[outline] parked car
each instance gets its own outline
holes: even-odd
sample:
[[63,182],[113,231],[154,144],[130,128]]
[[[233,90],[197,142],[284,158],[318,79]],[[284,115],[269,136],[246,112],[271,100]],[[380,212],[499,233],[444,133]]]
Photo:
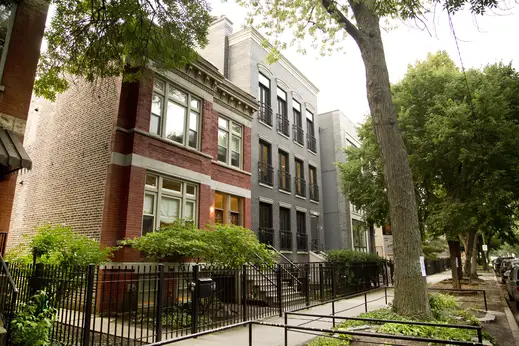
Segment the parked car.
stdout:
[[506,283],[506,279],[505,274],[506,272],[511,270],[514,265],[519,265],[519,260],[515,259],[504,259],[501,265],[500,269],[500,273],[501,283]]
[[506,280],[506,286],[510,299],[514,301],[518,309],[519,309],[519,265],[514,265],[510,271],[508,272],[508,276]]
[[500,268],[502,264],[503,261],[506,260],[511,259],[515,259],[512,257],[499,257],[494,260],[493,261],[493,268],[495,272],[499,275],[500,275]]

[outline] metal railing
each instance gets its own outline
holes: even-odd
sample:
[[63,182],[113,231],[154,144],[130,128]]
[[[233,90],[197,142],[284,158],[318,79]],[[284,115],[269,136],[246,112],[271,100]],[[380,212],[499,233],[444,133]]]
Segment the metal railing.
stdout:
[[296,237],[297,243],[297,250],[300,251],[308,251],[308,234],[304,233],[300,233],[298,232]]
[[304,179],[297,177],[294,178],[295,185],[295,189],[296,195],[303,197],[306,197],[306,182]]
[[[441,288],[437,288],[431,287],[427,289],[430,291],[436,291],[441,292],[447,294],[451,294],[455,295],[457,293],[463,296],[465,296],[470,293],[483,294],[484,308],[487,312],[488,310],[488,306],[486,294],[486,291],[482,289],[457,289]],[[458,299],[458,302],[465,302],[462,300]],[[469,301],[472,302],[472,300]]]
[[286,136],[290,136],[290,130],[289,132],[290,127],[290,123],[287,117],[280,114],[277,114],[277,131],[285,135]]
[[258,232],[258,236],[259,240],[261,243],[269,245],[273,247],[274,245],[274,229],[270,228],[260,227]]
[[7,345],[9,339],[11,327],[11,322],[14,316],[18,299],[19,290],[14,280],[2,255],[0,255],[1,266],[0,269],[0,276],[5,276],[6,280],[0,280],[0,311],[3,315],[4,321],[3,319],[4,326],[8,332],[7,339]]
[[266,163],[260,162],[258,162],[258,164],[259,182],[265,184],[269,186],[273,186],[273,172],[274,170],[272,166]]
[[291,231],[287,231],[281,230],[280,233],[280,250],[285,251],[292,251],[292,233]]
[[300,144],[300,145],[304,145],[304,129],[299,126],[295,124],[294,123],[292,127],[293,131],[293,135],[294,141]]
[[310,243],[310,247],[311,251],[318,253],[324,252],[325,248],[324,244],[321,243],[320,240],[316,239],[312,239]]
[[270,126],[272,126],[273,111],[272,110],[271,106],[261,102],[258,114],[259,120]]
[[282,170],[278,170],[279,176],[278,185],[279,183],[279,189],[287,192],[291,192],[291,174],[286,171]]
[[315,153],[317,153],[316,146],[316,138],[313,136],[309,134],[307,134],[307,146],[309,150]]
[[319,189],[318,185],[314,184],[309,184],[310,195],[310,199],[317,202],[319,201]]

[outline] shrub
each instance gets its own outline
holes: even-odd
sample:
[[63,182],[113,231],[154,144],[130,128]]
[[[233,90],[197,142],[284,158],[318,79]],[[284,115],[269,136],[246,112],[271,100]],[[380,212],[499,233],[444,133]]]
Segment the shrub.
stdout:
[[50,336],[50,332],[56,316],[57,311],[53,308],[49,307],[49,300],[45,291],[41,291],[32,297],[29,303],[22,307],[20,311],[16,313],[11,323],[12,332],[11,339],[12,346],[46,346],[51,345]]
[[361,263],[367,263],[382,262],[385,260],[378,255],[357,251],[350,250],[346,250],[340,249],[342,250],[331,250],[326,253],[328,262],[342,263],[346,264]]
[[216,224],[208,226],[208,229],[198,229],[189,221],[179,220],[158,231],[149,233],[141,237],[125,240],[124,244],[139,250],[150,261],[174,261],[180,256],[191,258],[197,262],[204,261],[210,264],[215,264],[236,267],[249,262],[256,263],[267,263],[271,264],[275,262],[274,252],[268,249],[265,245],[260,243],[255,234],[250,229],[228,224],[224,225]]

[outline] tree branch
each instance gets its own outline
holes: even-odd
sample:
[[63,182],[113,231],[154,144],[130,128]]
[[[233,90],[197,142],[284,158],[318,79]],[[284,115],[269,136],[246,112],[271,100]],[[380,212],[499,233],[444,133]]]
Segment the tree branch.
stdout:
[[337,9],[332,0],[321,0],[323,6],[326,10],[331,16],[335,16],[335,18],[338,22],[344,26],[344,28],[353,39],[358,43],[359,37],[359,30],[342,12]]

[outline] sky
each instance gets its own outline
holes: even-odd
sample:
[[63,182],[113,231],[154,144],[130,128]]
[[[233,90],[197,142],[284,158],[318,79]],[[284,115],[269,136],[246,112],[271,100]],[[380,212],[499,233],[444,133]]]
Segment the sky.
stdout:
[[[362,122],[369,110],[366,96],[364,66],[359,51],[352,38],[347,38],[344,51],[328,57],[319,57],[317,53],[310,52],[306,55],[302,55],[290,48],[282,53],[319,88],[318,109],[319,113],[339,109],[356,123]],[[505,11],[497,11],[476,17],[468,11],[461,12],[451,17],[457,38],[464,68],[480,68],[495,62],[511,63],[515,68],[519,70],[519,44],[515,34],[519,32],[519,8],[512,8]],[[403,78],[409,65],[426,58],[429,52],[433,53],[444,49],[458,65],[461,66],[456,43],[449,25],[447,14],[437,11],[436,16],[429,16],[427,22],[429,32],[407,23],[399,23],[397,27],[382,34],[391,83],[396,82]],[[226,15],[234,24],[234,31],[239,30],[244,24],[246,11],[233,1],[211,0],[214,16]]]

